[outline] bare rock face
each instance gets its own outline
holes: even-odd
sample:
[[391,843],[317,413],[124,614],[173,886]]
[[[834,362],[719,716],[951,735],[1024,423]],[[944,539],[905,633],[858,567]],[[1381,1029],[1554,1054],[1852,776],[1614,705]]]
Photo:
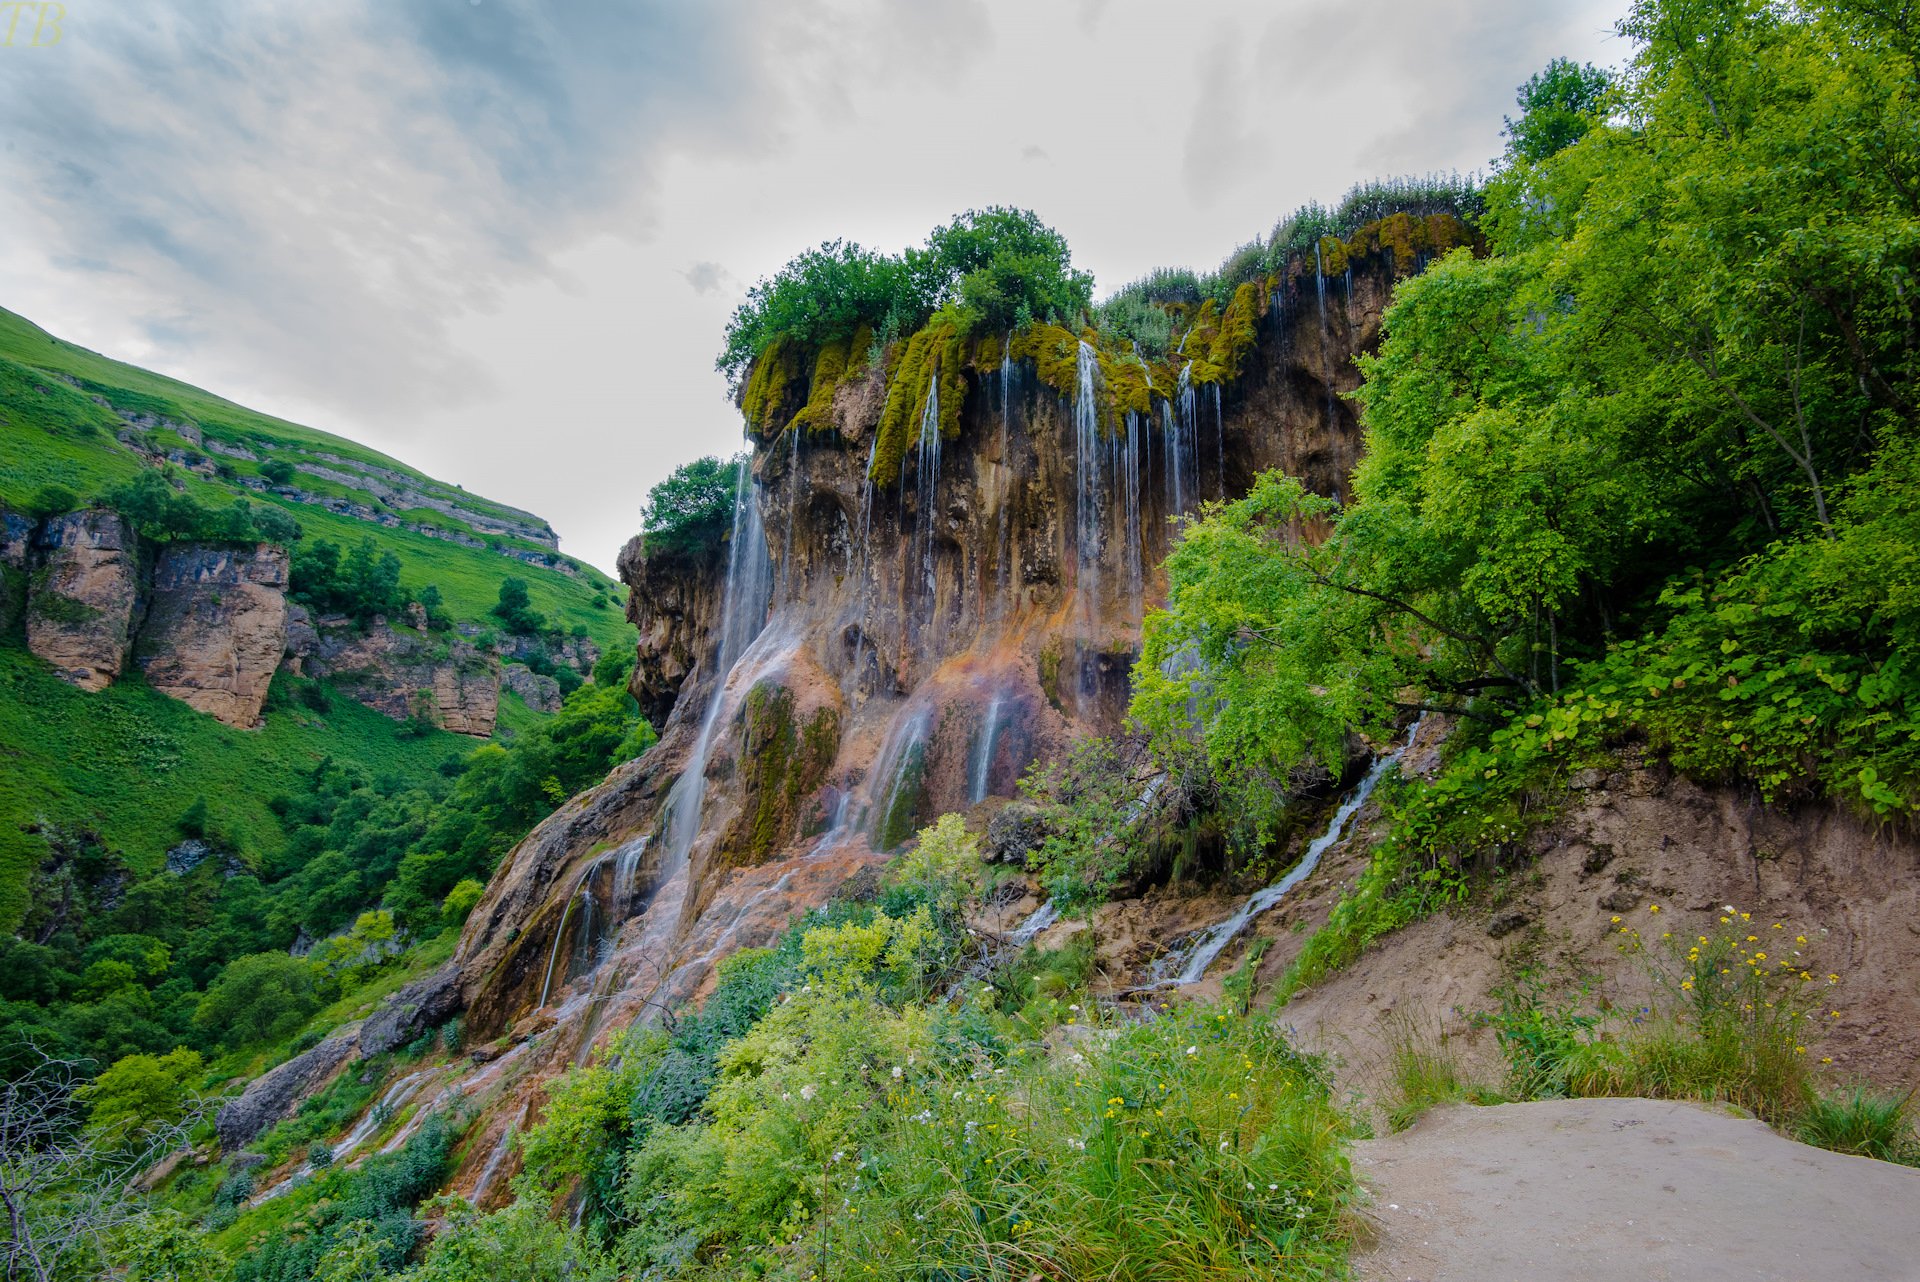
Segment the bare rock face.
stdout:
[[242,1095],[221,1107],[215,1122],[222,1148],[229,1151],[239,1148],[288,1115],[345,1064],[359,1055],[359,1025],[353,1025],[300,1055],[280,1065],[249,1084]]
[[656,724],[662,723],[672,711],[682,685],[698,665],[718,627],[724,589],[725,555],[717,545],[705,556],[692,561],[678,556],[647,557],[642,537],[636,536],[623,547],[618,562],[619,573],[631,589],[626,616],[639,630],[638,660],[628,687],[645,715]]
[[499,658],[461,637],[394,627],[379,619],[364,630],[343,617],[295,618],[289,666],[313,678],[328,678],[346,695],[398,721],[419,716],[451,732],[480,737],[491,736],[496,720],[501,676]]
[[139,593],[138,549],[133,531],[117,513],[101,509],[87,509],[48,519],[40,528],[34,543],[38,565],[28,592],[26,630],[29,649],[56,669],[62,678],[83,689],[95,691],[107,688],[122,672],[129,651]]
[[531,710],[546,713],[556,712],[561,705],[562,697],[558,682],[553,678],[533,671],[523,664],[510,662],[502,666],[501,686],[517,695]]
[[442,1024],[461,1010],[462,1003],[457,969],[447,965],[430,975],[405,986],[382,1003],[362,1024],[358,1038],[360,1054],[364,1057],[378,1055],[405,1045]]
[[245,547],[185,544],[166,547],[155,566],[149,610],[140,632],[136,656],[151,686],[229,725],[242,728],[257,728],[272,677],[286,648],[288,619],[287,589],[289,562],[286,550],[267,544]]

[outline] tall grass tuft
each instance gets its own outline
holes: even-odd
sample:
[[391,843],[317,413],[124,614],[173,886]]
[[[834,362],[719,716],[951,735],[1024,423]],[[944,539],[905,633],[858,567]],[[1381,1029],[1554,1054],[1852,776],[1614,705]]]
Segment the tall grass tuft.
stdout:
[[1914,1091],[1898,1097],[1855,1085],[1814,1098],[1796,1124],[1794,1133],[1804,1142],[1841,1153],[1920,1167],[1920,1139],[1908,1110]]

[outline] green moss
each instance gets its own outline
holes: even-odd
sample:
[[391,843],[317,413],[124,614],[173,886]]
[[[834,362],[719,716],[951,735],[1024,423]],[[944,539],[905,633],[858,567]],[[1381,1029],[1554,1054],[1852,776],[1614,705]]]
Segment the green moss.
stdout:
[[1240,285],[1235,291],[1213,334],[1209,349],[1208,361],[1212,378],[1207,381],[1226,382],[1238,378],[1245,358],[1256,343],[1255,318],[1263,309],[1256,297],[1255,284],[1248,282]]
[[906,452],[919,436],[931,388],[938,387],[940,435],[948,441],[960,435],[960,415],[967,393],[967,343],[957,318],[944,312],[907,340],[890,366],[886,403],[882,412],[870,475],[876,484],[890,484],[898,478]]
[[1037,659],[1037,674],[1040,687],[1051,706],[1057,711],[1063,710],[1059,690],[1059,681],[1062,658],[1058,643],[1053,642],[1040,652]]
[[742,791],[744,827],[735,831],[722,856],[737,867],[758,864],[781,847],[797,831],[801,801],[821,786],[838,750],[840,737],[839,716],[833,708],[820,708],[803,723],[796,720],[793,691],[773,681],[764,681],[750,690],[743,711],[742,759],[746,764],[739,780]]
[[835,393],[844,380],[848,369],[849,345],[844,341],[829,343],[822,347],[815,361],[809,398],[806,404],[794,417],[790,425],[792,430],[806,432],[828,430],[833,426],[832,407]]
[[741,407],[749,434],[770,440],[783,429],[788,415],[792,386],[800,376],[803,354],[796,345],[784,339],[776,339],[755,362],[741,396]]

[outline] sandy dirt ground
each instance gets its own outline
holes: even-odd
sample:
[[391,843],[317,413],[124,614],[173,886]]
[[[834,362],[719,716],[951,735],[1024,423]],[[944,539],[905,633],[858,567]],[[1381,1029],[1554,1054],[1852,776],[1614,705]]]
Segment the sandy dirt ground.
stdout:
[[1372,1244],[1354,1255],[1355,1276],[1365,1282],[1909,1282],[1920,1279],[1920,1170],[1826,1152],[1785,1139],[1761,1124],[1697,1105],[1633,1099],[1587,1099],[1476,1107],[1460,1104],[1431,1111],[1405,1133],[1356,1145],[1355,1169],[1371,1190]]

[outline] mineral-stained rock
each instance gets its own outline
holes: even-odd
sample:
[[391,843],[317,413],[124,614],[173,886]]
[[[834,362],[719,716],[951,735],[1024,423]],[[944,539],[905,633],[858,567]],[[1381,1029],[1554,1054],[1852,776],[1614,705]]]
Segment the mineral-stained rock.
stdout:
[[102,509],[85,509],[49,519],[42,525],[35,540],[37,564],[28,596],[26,630],[29,649],[54,667],[62,678],[85,690],[106,689],[123,670],[129,648],[138,593],[138,557],[136,539],[128,524],[116,513]]
[[387,999],[364,1021],[359,1034],[360,1053],[366,1057],[381,1054],[407,1044],[442,1024],[462,1009],[464,1001],[457,968],[450,965],[404,987]]
[[359,1025],[351,1025],[309,1050],[284,1063],[252,1082],[241,1095],[221,1108],[216,1118],[216,1129],[223,1149],[231,1152],[292,1113],[300,1103],[358,1054]]
[[150,607],[139,636],[136,656],[151,686],[233,727],[258,727],[271,679],[286,647],[288,618],[287,591],[289,563],[285,549],[265,544],[247,547],[182,543],[165,548],[155,566]]

